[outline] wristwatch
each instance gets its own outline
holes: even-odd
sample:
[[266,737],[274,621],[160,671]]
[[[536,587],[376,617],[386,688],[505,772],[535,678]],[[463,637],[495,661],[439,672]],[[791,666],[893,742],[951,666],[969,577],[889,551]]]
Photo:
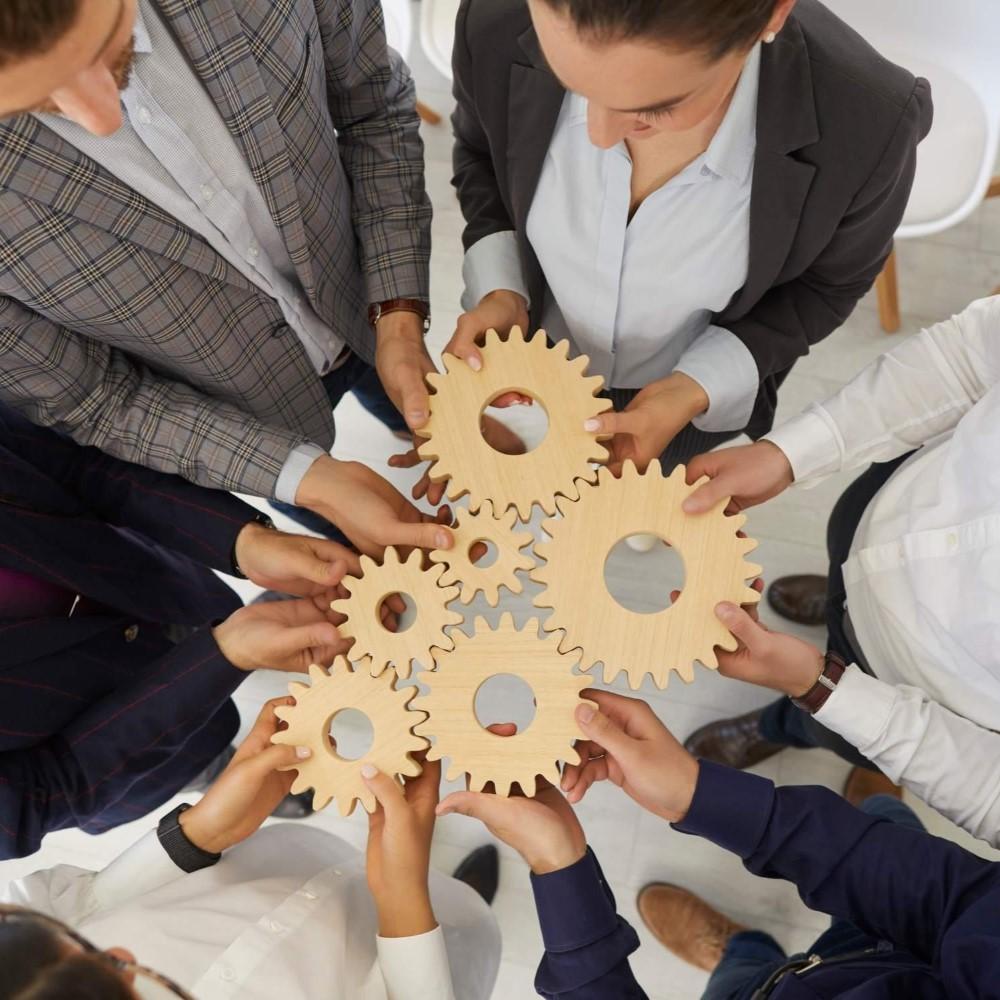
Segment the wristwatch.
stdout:
[[[269,530],[278,531],[271,518],[262,512],[257,512],[247,524],[255,523]],[[249,579],[239,565],[236,556],[236,542],[234,542],[231,554],[231,559],[232,575],[240,579]]]
[[222,854],[204,851],[189,840],[179,822],[180,815],[191,807],[189,804],[182,804],[163,817],[158,824],[157,833],[158,840],[174,864],[186,873],[192,873],[214,865],[220,860]]
[[419,299],[401,298],[396,298],[370,305],[368,313],[369,324],[374,328],[382,317],[394,312],[410,312],[416,314],[421,320],[425,334],[430,328],[430,307],[427,302]]
[[835,653],[829,652],[825,655],[823,670],[816,682],[805,694],[798,698],[791,699],[795,706],[814,716],[823,706],[836,688],[846,669],[846,663]]

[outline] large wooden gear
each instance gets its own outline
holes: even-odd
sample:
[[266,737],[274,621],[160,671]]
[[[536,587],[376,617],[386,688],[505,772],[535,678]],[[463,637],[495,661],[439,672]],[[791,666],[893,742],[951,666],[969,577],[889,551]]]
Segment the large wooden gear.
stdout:
[[[361,577],[346,576],[342,582],[349,592],[349,597],[332,602],[331,608],[347,618],[339,628],[342,637],[355,639],[349,655],[353,661],[370,658],[372,674],[378,674],[391,664],[401,678],[409,678],[413,660],[418,660],[427,667],[433,664],[433,648],[451,649],[451,641],[444,630],[463,621],[462,615],[449,610],[446,605],[459,595],[459,586],[439,587],[439,580],[445,568],[441,564],[422,569],[423,553],[415,548],[406,560],[401,560],[395,547],[387,547],[381,566],[368,556],[360,557]],[[405,631],[391,632],[381,623],[380,610],[385,599],[396,592],[412,597],[415,608],[415,619]]]
[[[515,533],[516,513],[513,509],[495,518],[492,502],[485,501],[477,514],[465,509],[459,510],[452,531],[455,541],[453,549],[431,551],[430,560],[447,568],[438,581],[441,586],[457,585],[461,586],[460,601],[464,604],[470,603],[478,592],[482,592],[487,603],[492,607],[498,606],[500,587],[505,587],[513,594],[520,594],[524,585],[516,573],[534,568],[534,560],[522,551],[533,542],[532,533]],[[478,542],[490,542],[496,547],[496,560],[488,567],[472,561],[469,550]]]
[[[424,713],[409,709],[409,704],[416,693],[416,688],[400,691],[395,690],[395,674],[389,670],[375,677],[366,669],[353,669],[344,657],[337,657],[329,673],[315,664],[308,669],[313,684],[290,683],[289,692],[296,700],[296,705],[276,707],[275,714],[288,725],[272,737],[272,743],[308,747],[313,751],[310,758],[287,769],[299,771],[291,790],[295,795],[312,788],[314,809],[319,810],[335,799],[342,815],[351,815],[358,800],[367,812],[373,812],[377,802],[360,775],[363,764],[370,763],[387,775],[418,776],[423,768],[411,755],[427,747],[427,740],[413,734],[413,727],[425,719]],[[371,749],[360,760],[347,760],[336,753],[329,740],[330,724],[334,716],[345,709],[357,709],[370,720],[374,733]]]
[[[430,421],[417,433],[430,439],[417,448],[421,458],[434,460],[428,474],[434,482],[449,480],[447,495],[452,501],[468,493],[470,508],[475,512],[489,499],[500,514],[514,506],[523,520],[528,520],[534,502],[553,515],[557,496],[577,497],[576,479],[593,480],[592,463],[604,463],[609,451],[598,442],[599,434],[584,430],[584,422],[611,408],[611,401],[596,396],[603,386],[602,377],[584,377],[588,357],[568,358],[568,341],[549,347],[543,330],[528,341],[516,326],[505,342],[491,329],[480,352],[484,363],[479,373],[450,353],[442,356],[446,374],[432,373],[427,378],[432,388]],[[525,455],[505,455],[486,443],[479,429],[483,412],[494,400],[508,392],[522,392],[544,408],[550,424],[543,442]]]
[[[527,796],[534,795],[539,774],[555,784],[559,781],[558,761],[580,763],[574,742],[585,737],[574,720],[581,693],[592,682],[590,677],[572,673],[577,657],[558,651],[558,638],[539,633],[537,620],[528,621],[521,631],[515,628],[511,614],[505,613],[494,631],[483,618],[476,618],[472,637],[460,631],[453,633],[454,650],[437,655],[437,670],[420,674],[417,679],[430,690],[412,704],[429,715],[417,728],[421,735],[435,738],[427,759],[450,758],[449,781],[468,773],[470,790],[479,791],[492,782],[498,795],[508,795],[515,782]],[[530,726],[511,737],[501,737],[483,728],[476,717],[474,704],[477,691],[490,677],[510,673],[524,680],[532,689],[535,699],[535,716]]]
[[[721,600],[743,605],[759,601],[759,594],[746,584],[762,571],[744,558],[758,543],[737,534],[746,520],[744,515],[726,517],[727,498],[705,514],[687,515],[680,505],[697,487],[685,484],[685,468],[679,465],[667,479],[655,461],[643,476],[627,461],[619,479],[603,468],[595,485],[582,485],[578,502],[559,502],[560,517],[545,521],[543,527],[552,540],[536,546],[536,554],[546,562],[531,573],[531,578],[547,588],[534,599],[537,607],[554,609],[544,628],[565,631],[561,650],[581,649],[584,670],[602,661],[606,683],[625,671],[632,689],[638,689],[648,672],[658,687],[665,688],[673,669],[687,682],[693,681],[695,661],[717,669],[716,646],[731,652],[738,642],[713,613]],[[603,581],[604,562],[612,548],[623,539],[637,533],[656,534],[677,550],[684,562],[685,582],[678,602],[653,615],[629,611],[612,597]]]

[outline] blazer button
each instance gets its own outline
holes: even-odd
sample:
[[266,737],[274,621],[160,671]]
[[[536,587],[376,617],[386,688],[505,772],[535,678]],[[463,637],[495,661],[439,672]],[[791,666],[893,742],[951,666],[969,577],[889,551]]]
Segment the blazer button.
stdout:
[[135,624],[128,626],[124,631],[124,638],[126,642],[131,643],[136,639],[139,633],[139,626]]

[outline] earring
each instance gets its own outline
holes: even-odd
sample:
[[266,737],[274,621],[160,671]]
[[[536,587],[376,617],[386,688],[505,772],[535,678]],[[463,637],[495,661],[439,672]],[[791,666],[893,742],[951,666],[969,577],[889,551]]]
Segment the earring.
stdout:
[[772,44],[776,39],[776,33],[773,31],[769,31],[764,35],[763,40],[765,44]]

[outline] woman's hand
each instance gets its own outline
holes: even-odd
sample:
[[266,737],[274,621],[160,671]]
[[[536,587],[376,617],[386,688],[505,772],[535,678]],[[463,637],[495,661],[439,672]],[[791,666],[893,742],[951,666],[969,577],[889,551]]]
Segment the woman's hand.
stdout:
[[751,445],[728,448],[694,457],[687,465],[687,483],[692,485],[705,475],[711,480],[693,492],[684,502],[683,509],[690,514],[702,513],[712,509],[722,498],[731,497],[726,513],[732,514],[764,502],[778,495],[791,485],[794,479],[791,466],[785,454],[770,441],[762,440]]
[[608,464],[614,474],[619,475],[624,462],[629,459],[643,472],[652,460],[658,458],[680,431],[709,406],[709,399],[701,385],[685,374],[675,373],[647,386],[639,392],[623,411],[602,414],[586,421],[584,427],[588,431],[612,435]]
[[367,881],[378,911],[379,932],[382,937],[409,937],[429,932],[437,926],[430,901],[428,883],[430,851],[440,784],[440,762],[424,762],[422,775],[406,780],[405,786],[367,763],[362,769],[362,777],[378,801],[377,811],[369,815],[369,835],[367,851]]
[[359,555],[349,548],[332,541],[299,534],[291,534],[272,530],[252,521],[242,529],[237,537],[235,549],[236,562],[245,575],[253,582],[266,589],[304,597],[316,595],[337,586],[346,574],[360,575]]
[[219,853],[241,842],[254,833],[288,793],[296,776],[294,772],[278,769],[296,766],[312,754],[308,748],[271,744],[270,739],[283,725],[274,714],[275,707],[296,703],[290,696],[271,700],[265,704],[253,728],[226,768],[196,805],[181,814],[179,822],[187,838],[196,846],[210,853]]
[[576,745],[584,763],[567,766],[563,774],[562,787],[571,803],[579,802],[594,782],[608,779],[620,787],[643,808],[671,822],[681,821],[689,809],[698,779],[698,763],[669,732],[646,702],[599,690],[588,690],[587,698],[599,706],[599,711],[585,703],[576,709],[576,719],[587,738]]

